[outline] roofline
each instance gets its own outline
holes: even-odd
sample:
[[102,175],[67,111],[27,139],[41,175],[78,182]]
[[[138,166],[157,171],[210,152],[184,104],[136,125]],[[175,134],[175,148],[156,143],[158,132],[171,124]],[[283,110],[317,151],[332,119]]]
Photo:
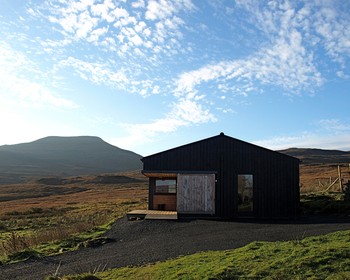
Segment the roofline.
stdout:
[[209,170],[141,170],[142,175],[143,174],[147,173],[151,173],[176,174],[217,174],[218,172],[219,171]]
[[166,150],[150,155],[143,157],[140,159],[143,163],[145,158],[146,159],[150,157],[156,156],[160,154],[168,152],[185,147],[190,145],[195,144],[212,139],[221,137],[225,137],[236,141],[259,148],[269,152],[275,153],[289,158],[294,159],[299,161],[300,164],[301,160],[295,157],[276,151],[247,142],[230,136],[225,135],[222,131],[219,135],[217,135],[203,139],[196,141],[192,142],[182,145]]
[[179,174],[184,175],[206,175],[213,174],[215,175],[219,173],[216,171],[204,171],[198,170],[198,171],[178,170],[142,170],[141,173],[145,176],[149,178],[155,178],[159,179],[170,178],[177,178],[177,177]]

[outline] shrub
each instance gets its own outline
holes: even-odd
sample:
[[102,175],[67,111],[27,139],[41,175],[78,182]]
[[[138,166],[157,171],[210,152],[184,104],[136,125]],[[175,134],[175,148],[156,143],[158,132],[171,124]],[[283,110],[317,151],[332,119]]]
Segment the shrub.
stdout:
[[4,241],[2,243],[3,251],[8,255],[13,254],[20,251],[28,248],[29,246],[25,237],[20,235],[19,234],[15,232],[11,232],[11,233],[8,238]]
[[99,278],[96,276],[92,274],[81,274],[83,275],[71,276],[65,276],[61,277],[57,276],[48,276],[44,279],[47,280],[101,280],[101,278]]
[[7,229],[7,227],[4,223],[0,222],[0,231],[6,231]]
[[11,261],[15,262],[19,261],[32,260],[40,259],[41,258],[41,254],[34,250],[28,249],[26,250],[22,250],[24,251],[17,252],[8,256],[8,259]]
[[350,201],[350,181],[348,181],[346,185],[344,190],[345,194],[344,199],[346,201]]

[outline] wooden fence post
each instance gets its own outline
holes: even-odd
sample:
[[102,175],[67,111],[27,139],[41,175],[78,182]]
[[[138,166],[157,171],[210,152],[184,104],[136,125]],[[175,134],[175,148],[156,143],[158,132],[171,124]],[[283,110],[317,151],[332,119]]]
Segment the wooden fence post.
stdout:
[[339,164],[338,166],[338,170],[339,184],[340,191],[343,192],[343,188],[342,179],[341,168]]

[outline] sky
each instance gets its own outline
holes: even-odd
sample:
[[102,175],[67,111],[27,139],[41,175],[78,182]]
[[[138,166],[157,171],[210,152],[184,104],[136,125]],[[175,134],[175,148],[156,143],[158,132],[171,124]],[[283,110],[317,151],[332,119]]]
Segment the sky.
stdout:
[[345,0],[316,1],[184,0],[0,0],[0,145],[30,142],[46,136],[98,136],[110,144],[139,153],[144,156],[223,133],[227,135],[274,150],[293,147],[350,150],[350,1]]

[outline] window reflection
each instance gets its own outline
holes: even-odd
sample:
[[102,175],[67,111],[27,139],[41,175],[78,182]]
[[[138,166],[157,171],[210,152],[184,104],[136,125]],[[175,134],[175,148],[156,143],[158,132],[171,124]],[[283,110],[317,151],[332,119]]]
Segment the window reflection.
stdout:
[[176,192],[176,180],[156,180],[156,187],[155,192],[159,194],[175,194]]
[[253,210],[253,175],[249,174],[245,174],[241,175],[238,175],[238,211],[241,212],[252,212]]

